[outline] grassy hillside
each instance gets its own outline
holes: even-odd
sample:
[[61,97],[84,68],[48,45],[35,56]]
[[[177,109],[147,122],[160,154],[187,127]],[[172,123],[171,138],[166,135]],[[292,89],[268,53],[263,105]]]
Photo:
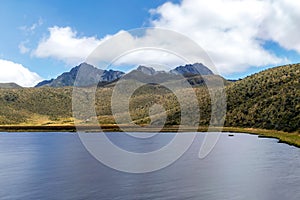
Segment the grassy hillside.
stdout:
[[253,75],[236,82],[227,87],[228,103],[228,108],[226,124],[228,126],[253,127],[258,128],[273,129],[287,131],[299,131],[300,125],[300,65],[296,64],[297,65],[290,65],[273,68]]
[[71,102],[72,88],[23,88],[21,89],[0,89],[0,124],[11,124],[28,123],[33,124],[38,123],[44,121],[54,121],[60,118],[68,118],[72,116],[71,107]]
[[[285,66],[269,69],[230,84],[226,83],[227,101],[228,110],[225,125],[229,127],[239,127],[258,128],[282,130],[290,132],[299,131],[300,112],[300,85],[299,81],[300,73],[300,64]],[[72,123],[72,87],[58,88],[50,88],[46,87],[44,88],[0,89],[0,124],[26,124],[35,125],[58,124],[68,124]],[[181,112],[178,100],[174,94],[169,90],[162,86],[152,84],[143,87],[135,91],[130,101],[129,108],[132,119],[138,124],[145,124],[150,123],[149,113],[153,105],[157,104],[162,105],[167,112],[167,125],[175,125],[180,123]],[[96,94],[96,111],[100,122],[104,124],[111,124],[115,123],[111,110],[111,97],[113,90],[114,83],[103,87],[99,87]],[[210,118],[210,100],[206,86],[200,85],[194,87],[199,103],[201,117],[200,124],[202,126],[208,125]],[[152,117],[152,123],[156,124],[160,124],[164,116],[163,113],[154,113]],[[85,121],[91,116],[82,116],[82,122],[91,123],[91,120]],[[181,93],[188,95],[189,89],[181,89]],[[189,80],[197,82],[202,79],[196,79],[190,78]],[[78,102],[84,101],[87,96],[83,96]],[[192,112],[194,108],[188,108]],[[122,118],[122,113],[118,113]],[[186,102],[187,106],[190,102]]]

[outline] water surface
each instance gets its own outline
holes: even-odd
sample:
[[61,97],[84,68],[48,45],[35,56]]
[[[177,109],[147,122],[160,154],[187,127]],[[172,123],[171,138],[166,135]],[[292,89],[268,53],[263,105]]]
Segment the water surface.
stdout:
[[[205,134],[199,134],[191,147],[177,162],[166,168],[156,172],[144,174],[129,174],[116,171],[103,165],[93,158],[81,144],[78,135],[71,133],[0,133],[0,200],[32,200],[49,199],[66,200],[93,199],[134,200],[149,199],[153,200],[164,199],[223,200],[254,200],[280,200],[284,199],[293,200],[300,200],[300,149],[289,145],[277,143],[276,139],[262,139],[252,135],[236,133],[233,138],[224,133],[211,153],[203,160],[198,159],[199,149]],[[151,139],[142,139],[136,140],[118,133],[110,133],[109,136],[112,141],[121,147],[131,151],[142,152],[152,151],[165,145],[175,135],[169,134],[162,136],[156,136]]]

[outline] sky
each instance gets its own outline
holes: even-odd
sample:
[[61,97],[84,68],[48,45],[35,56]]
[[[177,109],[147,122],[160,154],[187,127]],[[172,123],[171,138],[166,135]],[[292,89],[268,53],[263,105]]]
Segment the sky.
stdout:
[[[299,35],[300,29],[300,1],[290,0],[200,0],[176,0],[172,1],[160,0],[80,0],[68,1],[54,0],[50,1],[32,0],[0,0],[0,82],[15,82],[22,86],[28,87],[36,85],[41,80],[54,78],[64,72],[68,71],[73,67],[85,61],[95,48],[121,33],[126,36],[125,40],[111,49],[106,49],[108,53],[125,44],[138,47],[142,44],[156,43],[162,45],[167,49],[169,45],[181,48],[180,42],[170,36],[174,43],[166,44],[163,38],[149,32],[137,37],[133,36],[129,30],[133,29],[150,27],[167,29],[188,37],[203,49],[211,59],[219,73],[227,79],[238,79],[274,66],[300,62],[300,39]],[[168,64],[174,66],[181,64],[171,57],[166,57],[156,52],[149,52],[146,58],[151,58],[157,63]],[[142,63],[145,56],[133,55],[122,61],[124,65],[137,65]],[[192,49],[186,48],[185,53],[193,54]]]

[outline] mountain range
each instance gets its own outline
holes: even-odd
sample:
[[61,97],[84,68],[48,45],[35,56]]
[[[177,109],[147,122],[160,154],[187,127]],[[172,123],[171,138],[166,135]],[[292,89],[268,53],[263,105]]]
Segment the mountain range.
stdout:
[[84,73],[84,78],[77,82],[77,86],[89,86],[99,84],[107,84],[119,79],[120,78],[125,76],[125,78],[134,78],[142,82],[149,80],[150,81],[163,82],[170,79],[176,79],[184,77],[188,77],[200,75],[202,76],[209,75],[214,75],[212,71],[207,67],[200,63],[190,64],[183,66],[179,66],[167,72],[163,71],[156,71],[154,68],[145,66],[138,66],[137,69],[133,70],[127,74],[123,72],[119,71],[111,70],[105,70],[99,69],[87,63],[83,63],[73,68],[68,72],[66,72],[54,79],[49,80],[45,80],[37,84],[35,87],[43,87],[47,86],[52,87],[58,87],[73,86],[75,82],[78,72]]

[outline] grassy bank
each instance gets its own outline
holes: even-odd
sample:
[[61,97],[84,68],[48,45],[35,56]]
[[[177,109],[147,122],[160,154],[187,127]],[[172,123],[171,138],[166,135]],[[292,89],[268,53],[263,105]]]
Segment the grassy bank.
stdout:
[[246,133],[258,135],[260,136],[258,137],[274,138],[278,139],[280,143],[284,143],[298,147],[300,147],[300,133],[294,132],[295,133],[290,133],[281,131],[271,130],[261,129],[247,128],[229,127],[224,127],[223,130],[223,132],[231,132]]
[[[92,132],[95,131],[99,131],[99,127],[92,125],[86,125],[78,126],[77,130],[75,125],[46,125],[48,126],[42,125],[37,126],[31,125],[2,125],[0,128],[0,132],[41,132],[45,131],[50,132],[74,132],[79,129]],[[248,128],[228,127],[224,127],[222,131],[227,132],[246,133],[258,135],[259,137],[274,138],[278,139],[280,143],[284,143],[298,147],[300,147],[300,133],[296,132],[292,133],[289,133],[281,131],[261,129]],[[130,125],[125,125],[119,126],[115,125],[111,125],[102,125],[101,128],[102,130],[107,132],[122,131],[122,129],[128,131],[137,132],[141,131],[148,132],[155,132],[159,131],[164,132],[177,132],[179,127],[177,126],[172,126],[164,127],[161,131],[160,128],[151,127],[140,129]],[[184,127],[181,131],[187,132],[194,131],[194,128]],[[198,130],[200,132],[206,132],[208,127],[199,127]]]

